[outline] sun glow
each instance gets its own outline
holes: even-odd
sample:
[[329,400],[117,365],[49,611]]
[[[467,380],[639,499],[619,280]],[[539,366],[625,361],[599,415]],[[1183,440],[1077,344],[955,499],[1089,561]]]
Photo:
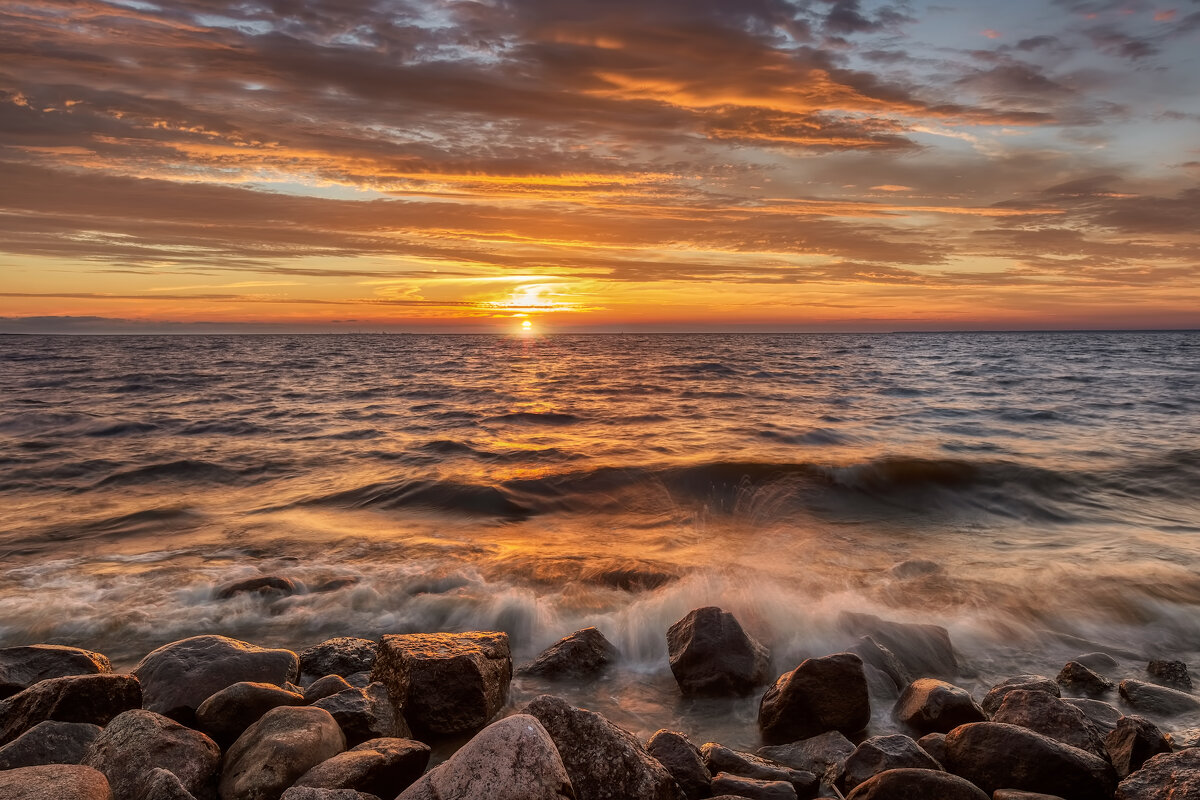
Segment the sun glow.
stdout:
[[530,320],[524,320],[521,324],[522,333],[528,334],[532,332],[533,325]]

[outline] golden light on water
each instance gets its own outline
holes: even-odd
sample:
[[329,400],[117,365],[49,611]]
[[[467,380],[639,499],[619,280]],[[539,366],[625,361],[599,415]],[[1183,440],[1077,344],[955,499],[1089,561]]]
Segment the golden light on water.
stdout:
[[527,332],[532,330],[532,323],[530,320],[526,320],[521,323],[522,329]]

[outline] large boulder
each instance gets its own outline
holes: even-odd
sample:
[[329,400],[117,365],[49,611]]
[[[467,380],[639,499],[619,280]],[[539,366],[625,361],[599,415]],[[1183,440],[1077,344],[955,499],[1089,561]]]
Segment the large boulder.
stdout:
[[578,800],[554,742],[538,720],[526,714],[518,714],[501,720],[487,727],[472,738],[447,761],[431,770],[398,796],[396,800],[555,800]]
[[281,706],[268,711],[262,718],[248,728],[227,752],[219,786],[221,800],[277,800],[283,792],[310,769],[343,751],[345,747],[345,737],[337,723],[328,712],[321,708]]
[[92,743],[101,732],[101,727],[95,724],[52,721],[44,721],[34,726],[0,749],[0,770],[52,764],[78,764],[82,763]]
[[762,747],[757,751],[759,755],[771,761],[799,770],[814,773],[824,784],[833,785],[840,774],[845,762],[855,749],[855,745],[839,731],[828,731],[820,735],[780,745]]
[[899,768],[882,772],[861,783],[847,796],[847,800],[990,800],[989,796],[970,782],[960,777],[939,771],[909,768]]
[[342,676],[330,674],[312,682],[304,689],[303,696],[306,703],[310,704],[348,689],[352,688],[351,684]]
[[309,787],[301,787],[293,786],[285,791],[280,800],[382,800],[377,795],[347,789],[332,789]]
[[915,677],[892,651],[869,636],[864,636],[847,651],[859,655],[868,671],[868,679],[870,683],[872,669],[876,675],[881,676],[875,686],[883,697],[896,697]]
[[1108,755],[1119,779],[1123,779],[1132,773],[1142,768],[1146,761],[1157,755],[1171,752],[1171,745],[1158,727],[1143,717],[1131,715],[1121,717],[1113,730],[1107,734],[1104,743]]
[[249,682],[239,682],[220,690],[205,700],[196,710],[196,722],[199,729],[207,734],[223,748],[227,748],[252,724],[273,708],[281,706],[297,706],[306,704],[304,696],[267,683]]
[[1113,730],[1122,715],[1121,711],[1109,703],[1089,698],[1075,698],[1068,697],[1062,698],[1064,702],[1077,708],[1081,711],[1100,729],[1106,732]]
[[991,722],[980,722],[960,726],[947,734],[945,742],[946,761],[942,763],[948,771],[967,779],[988,793],[1001,789],[1017,789],[1061,796],[1067,800],[1094,800],[1111,796],[1115,785],[1115,773],[1108,762],[1097,756],[1020,726]]
[[670,667],[683,695],[743,695],[768,682],[770,674],[770,654],[766,648],[747,634],[733,615],[716,607],[705,607],[691,611],[668,629],[667,636]]
[[870,721],[870,706],[866,679],[860,657],[850,653],[841,653],[819,658],[807,659],[795,669],[779,677],[763,696],[759,706],[758,724],[764,740],[769,744],[779,744],[811,737],[830,730],[836,730],[848,735],[863,730]]
[[793,785],[785,781],[771,781],[744,777],[722,772],[715,775],[712,782],[712,790],[718,797],[730,796],[755,800],[797,800],[798,795]]
[[1121,781],[1116,791],[1116,800],[1194,800],[1200,797],[1200,748],[1189,748],[1178,752],[1157,755],[1146,761],[1143,767]]
[[336,637],[302,651],[299,656],[301,674],[314,678],[330,675],[345,677],[361,672],[369,672],[373,667],[376,660],[379,646],[375,641],[352,637]]
[[411,736],[411,732],[402,714],[391,700],[384,684],[375,681],[363,689],[352,687],[314,702],[313,706],[327,710],[340,725],[347,739],[348,745],[352,747],[371,739],[400,737],[405,738]]
[[154,712],[139,709],[125,712],[113,719],[95,741],[84,763],[104,773],[116,798],[133,798],[139,794],[152,769],[161,768],[173,772],[191,794],[208,796],[211,792],[221,755],[219,747],[208,737]]
[[948,631],[943,627],[927,624],[902,623],[884,620],[874,615],[846,612],[839,619],[844,629],[853,635],[868,636],[894,653],[909,674],[921,676],[940,676],[949,678],[957,675],[958,667]]
[[142,779],[140,791],[135,800],[196,800],[195,795],[189,791],[181,779],[171,771],[157,766],[145,773]]
[[946,734],[942,733],[931,733],[923,736],[916,741],[920,747],[940,764],[944,763],[945,755],[945,740]]
[[618,653],[616,647],[609,642],[596,627],[587,627],[561,639],[541,653],[533,662],[521,668],[520,674],[551,678],[578,677],[597,673],[616,660]]
[[564,764],[577,800],[676,800],[678,789],[670,773],[658,762],[652,758],[634,735],[615,725],[598,713],[574,707],[556,696],[542,695],[530,702],[522,712],[538,719],[555,744]]
[[513,673],[512,661],[507,634],[500,632],[473,632],[457,634],[422,634],[384,635],[370,679],[383,683],[397,709],[414,729],[426,733],[450,735],[478,730],[486,725],[504,705]]
[[1107,758],[1104,742],[1105,732],[1096,725],[1077,707],[1045,693],[1036,691],[1016,690],[1007,694],[1003,702],[992,718],[993,722],[1012,724],[1027,728],[1077,748],[1087,751],[1103,758]]
[[55,645],[35,644],[0,649],[0,699],[10,696],[46,679],[78,675],[109,673],[113,670],[109,659],[101,654],[79,648]]
[[846,760],[839,783],[843,792],[848,793],[877,774],[894,769],[916,769],[941,771],[941,764],[909,737],[900,734],[871,737],[863,741]]
[[994,714],[1003,701],[1008,692],[1016,690],[1041,691],[1059,698],[1061,693],[1059,684],[1053,679],[1038,675],[1020,675],[1009,678],[994,686],[987,693],[979,705],[987,715]]
[[0,798],[7,800],[114,800],[107,781],[103,774],[89,767],[76,765],[55,765],[23,767],[0,772]]
[[1098,696],[1111,691],[1114,687],[1113,683],[1084,665],[1076,661],[1068,661],[1055,679],[1063,688],[1076,694],[1091,696]]
[[[719,773],[762,781],[777,782],[782,781],[791,785],[799,798],[815,797],[820,784],[815,773],[792,768],[752,754],[735,751],[722,745],[710,742],[703,745],[701,751],[706,766],[711,774],[715,776]],[[737,794],[725,788],[726,793]],[[713,786],[713,792],[717,793],[717,787]]]
[[193,637],[162,646],[144,657],[132,671],[142,684],[145,708],[189,724],[194,724],[196,710],[207,698],[238,682],[270,683],[279,686],[298,677],[298,657],[291,650],[263,648],[223,636],[204,635]]
[[1200,697],[1179,690],[1127,678],[1119,683],[1119,695],[1134,709],[1141,712],[1166,716],[1173,716],[1200,710]]
[[430,758],[430,747],[414,740],[399,738],[378,738],[366,742],[348,751],[340,753],[308,770],[294,785],[300,787],[335,789],[351,789],[384,797],[391,798],[415,782],[424,772]]
[[662,729],[651,736],[646,745],[647,752],[667,769],[688,800],[698,800],[711,796],[711,774],[700,751],[683,733]]
[[49,720],[88,723],[104,726],[119,713],[142,706],[142,692],[137,679],[128,675],[101,673],[88,675],[60,677],[44,680],[0,702],[0,745],[6,744],[37,724]]
[[894,718],[922,734],[937,732],[946,733],[960,725],[987,720],[987,716],[966,690],[943,681],[931,678],[922,678],[911,683],[901,695],[893,710]]

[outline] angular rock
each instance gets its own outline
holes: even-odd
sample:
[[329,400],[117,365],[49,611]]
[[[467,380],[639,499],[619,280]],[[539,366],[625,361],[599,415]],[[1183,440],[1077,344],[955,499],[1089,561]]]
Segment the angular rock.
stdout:
[[733,615],[716,607],[705,607],[691,611],[668,629],[667,636],[670,667],[682,693],[687,696],[712,696],[745,695],[767,682],[770,674],[770,654],[766,648],[747,634]]
[[[815,773],[809,771],[797,770],[782,764],[769,761],[759,756],[735,751],[719,744],[710,742],[701,746],[701,752],[709,772],[714,776],[720,773],[761,781],[776,782],[786,782],[792,786],[797,796],[803,798],[815,797],[819,786],[819,781]],[[737,794],[727,788],[721,790],[727,793]],[[717,794],[718,790],[714,785],[713,792]]]
[[351,688],[314,702],[313,707],[322,708],[329,712],[341,727],[351,747],[371,739],[384,738],[407,738],[411,736],[411,732],[403,716],[395,707],[384,684],[377,682],[368,685],[365,689]]
[[569,776],[554,742],[538,720],[526,714],[517,714],[493,723],[473,737],[447,761],[431,770],[398,796],[396,800],[555,800],[579,800],[583,797],[574,793]]
[[104,773],[116,798],[132,798],[139,794],[151,769],[162,768],[174,773],[192,795],[210,794],[221,756],[219,747],[208,737],[154,712],[139,709],[125,712],[113,719],[96,739],[84,763]]
[[128,675],[100,673],[96,674],[46,679],[0,702],[0,745],[6,744],[36,725],[47,720],[105,725],[119,713],[142,706],[141,687],[136,679]]
[[661,729],[651,736],[646,745],[647,752],[668,770],[688,800],[698,800],[711,796],[711,774],[699,749],[682,733]]
[[309,787],[291,787],[281,796],[281,800],[380,800],[379,796],[348,789],[329,789]]
[[895,654],[910,675],[939,676],[951,677],[957,674],[958,667],[947,629],[936,625],[901,623],[885,620],[873,615],[847,612],[842,614],[839,619],[844,628],[854,635],[869,636]]
[[1161,685],[1188,691],[1192,691],[1193,685],[1186,663],[1178,660],[1152,660],[1147,663],[1146,671],[1152,681]]
[[816,736],[782,745],[761,747],[757,754],[771,761],[799,770],[814,773],[824,784],[833,785],[840,774],[845,761],[855,749],[855,745],[839,731],[830,731]]
[[358,672],[345,676],[345,679],[350,686],[360,688],[366,688],[372,681],[371,672]]
[[1034,691],[1041,691],[1056,697],[1061,697],[1061,691],[1058,682],[1045,676],[1035,675],[1019,675],[1005,680],[991,688],[980,703],[981,708],[988,714],[994,714],[1003,701],[1004,697],[1008,692],[1019,689]]
[[897,734],[871,737],[862,742],[850,756],[845,763],[839,784],[843,792],[848,793],[877,774],[893,769],[905,768],[942,771],[941,764],[920,747],[917,742],[907,736]]
[[344,677],[337,675],[327,675],[310,684],[303,692],[303,696],[306,703],[310,704],[348,689],[352,688],[350,684]]
[[329,675],[349,676],[359,672],[370,672],[376,661],[379,645],[374,641],[352,637],[337,637],[323,642],[300,652],[300,670],[305,676],[319,677]]
[[714,776],[712,783],[712,790],[716,793],[754,800],[797,800],[798,795],[793,785],[785,781],[767,781],[733,775],[722,772]]
[[372,680],[383,683],[398,710],[402,709],[404,718],[414,729],[426,733],[449,735],[477,730],[485,726],[503,706],[513,674],[511,655],[507,635],[501,632],[474,632],[457,634],[426,634],[384,635],[372,673]]
[[343,751],[345,747],[345,737],[337,723],[328,712],[321,708],[281,706],[271,710],[247,729],[226,753],[219,788],[222,800],[277,800],[283,792],[310,769]]
[[1167,716],[1171,716],[1200,710],[1200,697],[1178,690],[1127,678],[1119,683],[1119,695],[1133,708],[1141,712]]
[[4,648],[0,649],[0,699],[10,696],[46,679],[79,675],[110,673],[112,669],[109,659],[101,654],[79,648],[54,645],[37,644]]
[[303,696],[267,683],[239,682],[220,690],[205,700],[196,710],[196,722],[199,729],[207,734],[223,748],[227,748],[252,724],[273,708],[281,706],[297,706],[306,703]]
[[282,597],[294,594],[297,590],[295,583],[290,579],[279,576],[257,576],[227,583],[217,588],[214,592],[215,598],[221,600],[229,599],[240,594],[254,594],[265,597]]
[[920,747],[940,764],[943,763],[945,756],[945,733],[931,733],[921,737],[917,742]]
[[1088,698],[1061,698],[1067,703],[1081,710],[1097,727],[1106,732],[1114,729],[1122,714],[1120,710],[1108,703]]
[[847,796],[847,800],[989,800],[989,796],[970,782],[960,777],[940,771],[906,768],[885,771],[876,775],[859,785]]
[[91,768],[77,765],[60,765],[59,764],[18,768],[0,772],[0,798],[7,800],[114,800],[109,785],[103,774]]
[[156,767],[144,774],[141,781],[141,788],[136,800],[196,800],[195,795],[189,791],[178,776],[166,769]]
[[1007,694],[1002,704],[992,718],[993,722],[1018,725],[1103,758],[1107,758],[1104,742],[1105,732],[1097,726],[1078,708],[1043,692],[1023,690],[1015,690]]
[[587,627],[561,639],[543,652],[532,663],[520,669],[520,673],[550,678],[584,676],[601,671],[618,657],[618,651],[596,627]]
[[1123,779],[1143,766],[1146,761],[1157,755],[1171,752],[1171,746],[1159,728],[1143,717],[1132,715],[1121,717],[1116,726],[1105,738],[1104,743],[1108,755],[1119,779]]
[[866,680],[861,659],[856,654],[840,653],[820,658],[807,659],[795,669],[780,676],[762,697],[759,708],[758,723],[764,740],[769,744],[779,744],[811,737],[830,730],[851,734],[863,730],[870,721],[870,706]]
[[92,743],[102,730],[100,726],[94,724],[51,721],[44,721],[34,726],[0,749],[0,770],[55,764],[78,764],[82,763]]
[[522,712],[538,719],[557,747],[578,800],[676,800],[678,790],[670,773],[646,752],[636,737],[594,712],[574,707],[561,698],[543,694],[530,702]]
[[431,753],[429,746],[411,739],[391,738],[378,738],[366,742],[351,750],[340,753],[308,770],[294,785],[298,787],[307,787],[331,789],[349,789],[390,798],[407,788],[423,775]]
[[1090,696],[1098,696],[1111,691],[1114,687],[1113,683],[1077,661],[1071,661],[1066,663],[1055,680],[1064,688],[1075,693]]
[[872,667],[888,679],[892,691],[882,692],[884,696],[894,697],[913,681],[914,677],[896,655],[891,650],[877,642],[871,636],[863,636],[857,643],[847,650],[861,657],[865,666]]
[[987,716],[967,691],[941,680],[924,678],[912,682],[901,695],[892,712],[897,720],[923,734],[936,732],[947,733],[959,725],[987,720]]
[[1156,755],[1146,761],[1142,768],[1122,780],[1116,792],[1116,800],[1193,800],[1200,797],[1200,749],[1190,748],[1174,753]]
[[141,681],[145,708],[189,724],[194,723],[196,710],[207,698],[238,682],[270,683],[279,686],[297,677],[298,661],[296,654],[289,650],[263,648],[223,636],[202,635],[164,645],[145,656],[132,672]]
[[991,722],[965,724],[948,733],[945,740],[946,758],[943,764],[948,771],[965,778],[988,793],[1001,789],[1017,789],[1061,796],[1066,800],[1094,800],[1111,796],[1115,785],[1115,774],[1110,764],[1101,758],[1020,726]]

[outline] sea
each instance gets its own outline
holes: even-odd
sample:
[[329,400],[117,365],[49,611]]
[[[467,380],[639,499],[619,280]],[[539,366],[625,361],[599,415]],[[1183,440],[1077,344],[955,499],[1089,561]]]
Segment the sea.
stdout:
[[[1120,674],[1141,679],[1148,657],[1179,658],[1200,670],[1200,333],[1196,332],[923,333],[919,334],[0,336],[0,646],[45,642],[97,649],[125,669],[159,644],[210,632],[297,651],[331,637],[431,631],[502,630],[509,634],[518,666],[575,629],[595,625],[622,651],[620,661],[601,677],[559,684],[518,675],[510,693],[510,711],[542,692],[558,693],[643,736],[665,726],[737,747],[756,746],[756,699],[684,700],[667,666],[666,630],[694,607],[720,605],[771,650],[775,673],[854,644],[846,613],[946,627],[959,655],[959,684],[981,695],[991,683],[1016,673],[1054,674],[1080,653],[1104,651],[1121,661]],[[217,597],[217,586],[256,575],[286,576],[299,587],[293,595]],[[876,701],[873,731],[891,731],[890,705]]]

